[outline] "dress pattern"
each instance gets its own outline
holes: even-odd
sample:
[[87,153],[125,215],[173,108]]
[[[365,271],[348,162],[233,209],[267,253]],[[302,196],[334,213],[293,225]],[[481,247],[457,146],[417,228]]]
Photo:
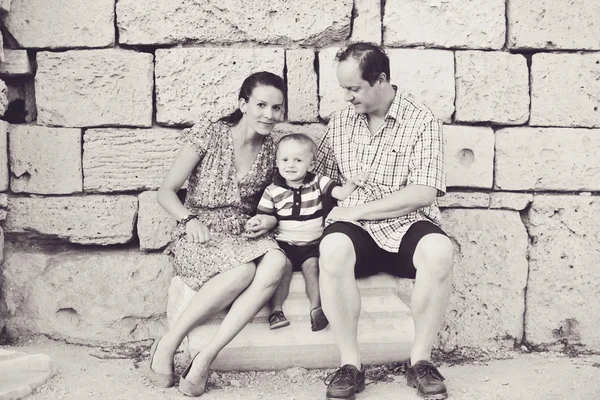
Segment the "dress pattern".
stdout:
[[171,241],[164,252],[171,257],[175,271],[190,288],[197,290],[206,282],[216,275],[234,267],[255,260],[271,249],[279,247],[271,235],[264,235],[259,238],[251,239],[242,236],[246,221],[254,215],[263,190],[271,183],[275,167],[274,162],[275,144],[270,136],[265,137],[254,162],[245,176],[238,178],[235,163],[231,129],[225,122],[219,122],[204,124],[199,123],[183,131],[183,141],[192,146],[201,158],[189,177],[185,206],[207,226],[211,235],[211,241],[206,244],[194,243],[187,239],[185,225],[179,223],[173,232]]

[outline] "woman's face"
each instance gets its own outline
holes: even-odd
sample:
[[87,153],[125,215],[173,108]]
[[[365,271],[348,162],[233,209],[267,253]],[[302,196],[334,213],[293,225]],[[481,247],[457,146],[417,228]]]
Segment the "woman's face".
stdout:
[[247,126],[262,135],[269,135],[277,122],[282,121],[284,116],[284,97],[282,92],[277,88],[270,86],[256,86],[247,102],[240,98],[240,109],[244,114]]

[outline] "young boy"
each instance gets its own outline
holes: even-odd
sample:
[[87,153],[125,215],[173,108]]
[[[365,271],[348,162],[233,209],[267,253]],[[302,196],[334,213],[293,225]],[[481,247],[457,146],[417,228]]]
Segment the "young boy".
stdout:
[[270,303],[272,312],[269,317],[270,329],[276,329],[290,325],[283,312],[282,306],[288,294],[293,271],[302,271],[305,279],[307,296],[310,302],[311,331],[319,331],[329,325],[321,307],[318,277],[319,241],[323,232],[323,197],[330,197],[340,200],[346,199],[366,178],[366,172],[349,180],[341,187],[327,177],[314,175],[311,171],[315,164],[317,148],[312,139],[305,134],[290,134],[281,138],[276,151],[276,163],[278,170],[273,183],[266,188],[258,205],[257,214],[276,215],[278,222],[275,232],[275,238],[287,257],[286,272]]

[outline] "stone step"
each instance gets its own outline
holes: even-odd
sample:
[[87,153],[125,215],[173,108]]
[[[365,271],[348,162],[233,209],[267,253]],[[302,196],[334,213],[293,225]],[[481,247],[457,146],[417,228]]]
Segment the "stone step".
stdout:
[[[249,323],[220,353],[211,368],[217,370],[277,370],[297,366],[305,368],[333,368],[339,366],[340,358],[338,347],[330,327],[318,332],[312,332],[309,323],[292,322],[290,326],[274,330],[269,330],[268,324]],[[365,364],[382,364],[404,360],[409,357],[414,337],[413,323],[408,307],[402,317],[372,319],[362,316],[358,326],[358,341],[362,359]],[[190,354],[195,355],[215,334],[219,326],[215,324],[198,326],[188,336],[188,349]]]
[[[264,370],[283,369],[295,366],[307,368],[326,368],[339,366],[339,352],[333,333],[329,327],[320,332],[312,332],[310,328],[309,303],[305,293],[304,279],[301,273],[295,272],[290,287],[290,294],[283,307],[291,326],[271,331],[268,325],[268,308],[263,308],[253,319],[222,351],[211,367],[218,370]],[[370,364],[382,364],[406,359],[409,355],[414,336],[413,322],[409,308],[406,303],[412,288],[412,281],[393,277],[385,274],[379,274],[371,277],[358,279],[357,283],[361,294],[362,306],[358,329],[358,340],[364,362]],[[227,313],[223,312],[214,316],[190,332],[184,347],[192,355],[199,351],[216,333],[220,324]],[[174,277],[169,292],[168,319],[171,326],[195,293],[180,278]]]

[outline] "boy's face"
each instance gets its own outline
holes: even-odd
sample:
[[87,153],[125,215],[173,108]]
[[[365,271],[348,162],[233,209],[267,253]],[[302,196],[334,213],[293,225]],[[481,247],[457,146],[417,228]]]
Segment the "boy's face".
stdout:
[[313,155],[308,145],[302,144],[294,140],[289,140],[279,144],[276,159],[276,164],[280,174],[286,181],[294,183],[302,183],[308,171],[314,167]]

